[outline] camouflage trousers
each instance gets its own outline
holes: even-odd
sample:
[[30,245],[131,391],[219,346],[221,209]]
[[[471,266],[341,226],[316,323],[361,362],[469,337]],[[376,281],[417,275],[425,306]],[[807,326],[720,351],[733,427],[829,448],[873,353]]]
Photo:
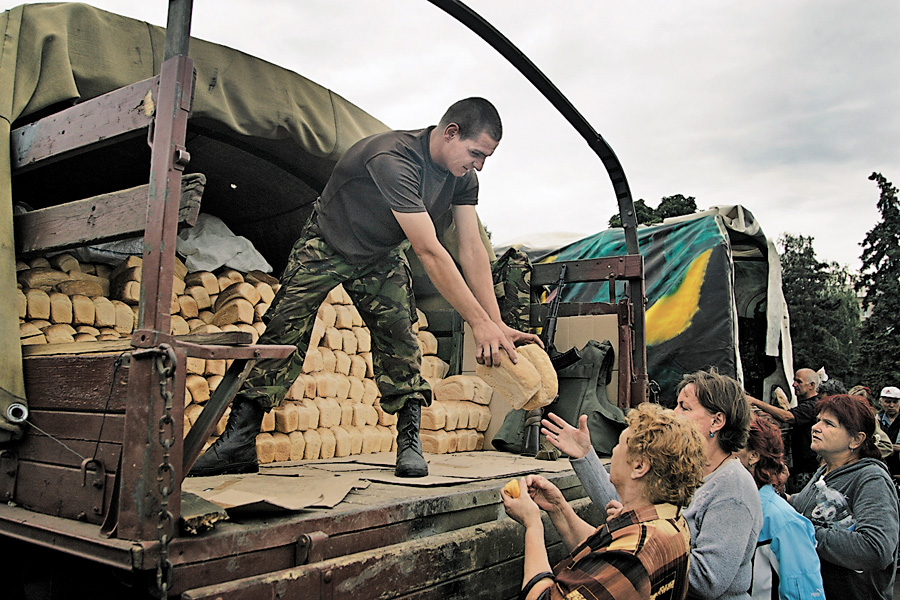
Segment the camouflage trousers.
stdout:
[[431,388],[420,374],[422,357],[417,338],[411,327],[417,319],[412,291],[411,271],[405,255],[406,242],[375,263],[360,265],[349,264],[321,237],[313,216],[294,246],[281,280],[281,286],[264,318],[267,327],[258,344],[296,345],[297,351],[287,359],[272,359],[260,361],[250,373],[239,395],[257,401],[265,410],[280,405],[292,384],[301,373],[318,308],[331,290],[339,284],[343,285],[370,332],[375,379],[381,394],[380,404],[387,413],[395,413],[408,401],[431,405]]

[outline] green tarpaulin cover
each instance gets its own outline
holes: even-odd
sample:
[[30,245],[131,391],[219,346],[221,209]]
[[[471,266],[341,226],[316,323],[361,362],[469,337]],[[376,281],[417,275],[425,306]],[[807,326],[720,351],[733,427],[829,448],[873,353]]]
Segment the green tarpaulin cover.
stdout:
[[[189,168],[208,175],[203,207],[229,215],[230,222],[244,225],[234,232],[271,245],[261,249],[273,265],[283,260],[303,220],[302,207],[307,207],[324,185],[338,157],[358,139],[388,129],[383,123],[329,90],[293,72],[235,50],[199,40],[191,40],[190,55],[195,61],[196,85],[187,146],[193,158]],[[17,318],[15,264],[12,223],[12,191],[9,135],[12,128],[63,108],[156,75],[162,63],[165,29],[76,3],[22,5],[0,14],[0,189],[0,345],[0,441],[17,429],[3,418],[9,403],[24,396]],[[149,163],[125,160],[129,153],[111,151],[99,161],[81,163],[69,171],[43,171],[39,177],[20,176],[15,183],[17,202],[21,192],[33,206],[86,197],[147,182]],[[146,151],[146,141],[136,143]]]
[[[740,206],[715,207],[704,213],[668,220],[664,224],[640,228],[638,232],[640,251],[645,261],[647,309],[646,322],[649,378],[659,384],[661,402],[673,406],[675,398],[674,391],[683,374],[712,367],[743,382],[751,394],[767,399],[773,385],[779,385],[791,395],[784,373],[792,373],[790,343],[786,308],[781,289],[780,263],[775,248],[765,236],[751,213]],[[545,256],[542,261],[572,260],[626,254],[623,229],[609,229],[579,240]],[[561,299],[571,302],[609,302],[609,286],[604,281],[566,285]],[[616,299],[621,299],[625,289],[619,287]]]

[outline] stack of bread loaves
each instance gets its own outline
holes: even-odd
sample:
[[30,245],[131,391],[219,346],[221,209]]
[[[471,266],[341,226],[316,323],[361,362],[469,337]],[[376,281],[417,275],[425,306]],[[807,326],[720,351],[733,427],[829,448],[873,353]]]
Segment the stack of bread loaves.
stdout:
[[[353,454],[390,451],[396,447],[396,417],[381,410],[374,378],[370,333],[343,287],[337,286],[320,306],[302,373],[291,388],[283,405],[266,414],[256,443],[260,462],[343,457]],[[23,344],[68,343],[128,338],[134,330],[140,296],[142,258],[132,256],[113,268],[100,264],[83,264],[67,253],[18,263],[20,332]],[[262,319],[279,287],[276,278],[256,270],[245,274],[225,268],[212,272],[190,272],[176,257],[171,307],[173,335],[239,331],[250,333],[254,343],[265,328]],[[481,449],[490,417],[488,406],[493,391],[478,377],[455,376],[445,379],[449,366],[437,356],[437,339],[428,331],[424,313],[420,311],[416,330],[423,356],[422,374],[433,384],[435,403],[423,411],[423,445],[426,452],[448,452]],[[188,358],[185,388],[185,432],[190,428],[226,372],[228,361]],[[216,426],[215,436],[223,433],[228,411]]]
[[395,445],[396,417],[382,411],[378,403],[379,392],[374,380],[370,333],[345,290],[339,285],[330,293],[319,309],[301,374],[291,387],[283,404],[266,415],[257,443],[260,462],[343,457],[355,454],[390,451]]
[[126,303],[109,300],[110,283],[109,279],[110,267],[106,265],[82,264],[70,254],[59,254],[48,259],[43,257],[17,262],[17,295],[21,343],[25,345],[111,339],[130,334],[134,326],[134,312]]
[[493,391],[480,377],[468,375],[457,375],[432,382],[433,400],[431,406],[422,408],[421,440],[425,451],[438,454],[479,450],[484,448],[484,434],[490,423],[491,413],[488,407]]

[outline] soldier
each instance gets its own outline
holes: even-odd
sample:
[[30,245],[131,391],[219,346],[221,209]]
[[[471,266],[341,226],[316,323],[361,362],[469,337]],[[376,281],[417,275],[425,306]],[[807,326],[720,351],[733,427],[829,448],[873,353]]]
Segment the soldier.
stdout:
[[[409,268],[404,251],[412,247],[435,286],[472,328],[477,362],[496,366],[503,350],[516,362],[515,343],[540,342],[537,336],[513,329],[503,323],[494,293],[489,258],[480,237],[477,218],[478,184],[476,173],[497,148],[503,129],[495,106],[481,98],[468,98],[451,105],[437,126],[411,131],[394,131],[373,135],[355,144],[339,160],[299,240],[295,243],[281,280],[281,287],[267,314],[267,328],[258,343],[295,345],[298,349],[289,359],[260,361],[235,399],[225,432],[196,463],[190,474],[196,476],[258,471],[255,441],[265,411],[279,405],[302,369],[317,309],[332,288],[341,283],[371,331],[374,366],[384,411],[398,414],[396,476],[421,478],[428,473],[419,435],[421,405],[431,405],[431,388],[420,374],[421,354],[412,326],[416,319]],[[437,237],[434,223],[450,212],[458,233],[462,274]]]

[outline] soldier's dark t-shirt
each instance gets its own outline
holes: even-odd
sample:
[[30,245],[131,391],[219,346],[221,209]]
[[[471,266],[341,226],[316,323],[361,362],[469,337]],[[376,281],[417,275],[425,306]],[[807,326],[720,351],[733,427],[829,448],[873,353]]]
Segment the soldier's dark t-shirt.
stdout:
[[371,263],[385,255],[407,238],[391,211],[410,213],[427,211],[433,221],[441,219],[452,205],[477,205],[478,183],[474,170],[458,178],[432,161],[429,148],[429,136],[434,127],[411,131],[393,131],[374,135],[357,142],[339,160],[321,196],[316,202],[317,222],[323,238],[351,264]]

